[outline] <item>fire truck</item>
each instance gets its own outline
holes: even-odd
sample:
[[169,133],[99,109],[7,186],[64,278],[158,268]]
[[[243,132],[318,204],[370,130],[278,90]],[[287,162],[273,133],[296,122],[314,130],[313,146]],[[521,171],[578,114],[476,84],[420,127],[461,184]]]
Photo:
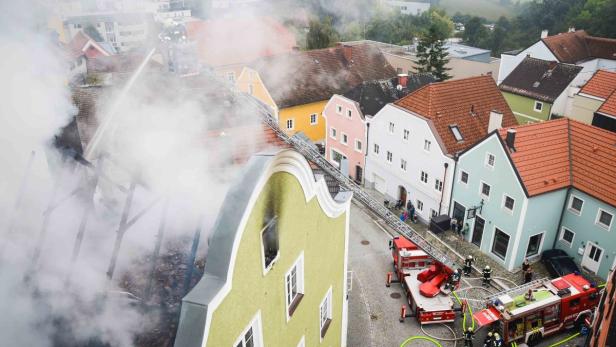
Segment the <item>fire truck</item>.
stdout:
[[520,343],[524,342],[531,346],[539,342],[542,338],[572,327],[580,328],[584,323],[589,326],[591,317],[599,301],[599,290],[582,276],[574,273],[552,280],[541,280],[530,286],[526,292],[513,296],[506,293],[491,299],[487,304],[487,308],[473,315],[480,327],[489,326],[494,330],[500,333],[506,346],[513,342]]
[[[435,261],[405,237],[394,237],[390,242],[390,248],[392,252],[393,264],[393,272],[388,273],[387,286],[393,282],[400,282],[407,297],[407,301],[410,308],[410,315],[415,316],[420,324],[443,323],[454,322],[456,314],[456,309],[448,291],[442,288],[453,271],[440,263]],[[401,322],[407,316],[404,305],[401,314]]]

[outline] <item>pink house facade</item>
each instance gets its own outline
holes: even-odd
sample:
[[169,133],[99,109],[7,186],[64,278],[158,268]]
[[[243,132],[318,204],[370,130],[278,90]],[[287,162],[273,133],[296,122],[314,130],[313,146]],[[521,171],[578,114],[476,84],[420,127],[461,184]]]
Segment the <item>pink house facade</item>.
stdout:
[[326,159],[335,165],[344,173],[359,183],[363,183],[363,175],[365,163],[366,143],[366,122],[360,108],[358,103],[341,95],[333,95],[325,107],[323,113],[326,123],[326,128],[325,153]]

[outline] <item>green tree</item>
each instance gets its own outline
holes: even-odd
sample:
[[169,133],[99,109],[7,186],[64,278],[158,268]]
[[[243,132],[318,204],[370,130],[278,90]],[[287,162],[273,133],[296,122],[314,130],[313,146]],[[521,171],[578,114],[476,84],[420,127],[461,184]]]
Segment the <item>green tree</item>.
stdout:
[[96,28],[91,24],[87,24],[83,29],[83,31],[95,41],[98,42],[102,42],[103,40],[100,34]]
[[492,56],[497,56],[501,53],[506,50],[507,44],[506,39],[507,41],[508,34],[511,29],[511,25],[509,21],[505,16],[501,16],[495,25],[495,26],[490,38],[490,48],[492,52]]
[[447,63],[449,62],[448,53],[444,46],[444,42],[436,25],[431,25],[426,33],[421,37],[417,47],[417,53],[416,70],[419,72],[427,72],[433,74],[438,81],[443,81],[452,77],[446,72],[451,69],[446,67]]
[[472,46],[479,47],[483,46],[489,36],[489,32],[483,24],[481,18],[475,16],[470,19],[465,25],[465,29],[463,33],[463,38],[464,42]]
[[309,24],[309,30],[306,37],[306,45],[307,49],[317,49],[329,47],[338,41],[339,36],[333,26],[331,17],[327,16],[322,21],[316,20],[311,20]]

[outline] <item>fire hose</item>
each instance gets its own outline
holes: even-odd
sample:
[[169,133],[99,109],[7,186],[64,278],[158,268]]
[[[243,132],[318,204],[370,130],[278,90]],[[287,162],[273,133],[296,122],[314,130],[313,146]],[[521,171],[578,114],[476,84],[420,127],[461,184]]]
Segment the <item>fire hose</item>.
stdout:
[[[467,305],[471,318],[472,322],[472,326],[471,326],[474,331],[475,327],[475,323],[471,306],[467,304],[466,307]],[[463,331],[467,330],[466,329],[466,317],[467,319],[466,312],[465,311],[462,325]],[[462,306],[462,302],[454,290],[452,293],[460,305]],[[469,287],[472,288],[474,287]]]
[[452,334],[455,338],[446,338],[438,337],[428,334],[424,329],[423,325],[420,325],[420,328],[423,333],[427,336],[437,340],[442,341],[454,342],[454,347],[456,347],[457,343],[457,340],[460,340],[464,338],[462,337],[457,337],[454,330],[451,327],[444,323],[439,323],[442,325],[448,329],[449,329]]
[[438,341],[432,338],[425,336],[412,336],[405,340],[400,346],[400,347],[404,347],[408,342],[416,340],[425,340],[431,342],[436,346],[439,347],[443,347]]

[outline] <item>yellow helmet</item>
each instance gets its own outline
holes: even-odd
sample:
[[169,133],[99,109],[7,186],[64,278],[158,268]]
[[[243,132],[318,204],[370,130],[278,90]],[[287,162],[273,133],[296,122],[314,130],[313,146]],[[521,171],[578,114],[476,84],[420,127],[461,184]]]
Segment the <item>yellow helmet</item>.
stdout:
[[466,330],[469,332],[473,332],[473,329],[474,328],[470,327]]

